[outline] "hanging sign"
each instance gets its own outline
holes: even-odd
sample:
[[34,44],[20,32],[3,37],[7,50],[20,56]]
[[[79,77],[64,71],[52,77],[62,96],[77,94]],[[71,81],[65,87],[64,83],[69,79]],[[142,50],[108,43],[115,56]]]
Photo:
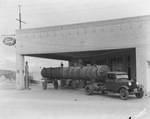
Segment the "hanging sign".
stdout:
[[3,41],[4,44],[10,46],[15,45],[16,41],[17,40],[13,37],[5,37]]

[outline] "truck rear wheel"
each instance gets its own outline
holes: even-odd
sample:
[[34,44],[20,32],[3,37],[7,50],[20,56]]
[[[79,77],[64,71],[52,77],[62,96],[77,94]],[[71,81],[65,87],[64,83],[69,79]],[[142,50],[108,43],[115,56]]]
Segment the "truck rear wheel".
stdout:
[[45,89],[47,89],[47,82],[45,80],[42,84],[42,88]]
[[56,81],[54,81],[54,85],[53,83],[55,89],[58,89],[58,82]]
[[144,92],[142,87],[139,92],[140,93],[135,94],[137,98],[142,98],[144,96]]
[[94,91],[94,87],[93,84],[89,84],[91,85],[87,85],[85,88],[85,91],[87,95],[92,95]]
[[120,95],[121,99],[126,100],[129,98],[129,93],[127,89],[123,88],[120,90]]

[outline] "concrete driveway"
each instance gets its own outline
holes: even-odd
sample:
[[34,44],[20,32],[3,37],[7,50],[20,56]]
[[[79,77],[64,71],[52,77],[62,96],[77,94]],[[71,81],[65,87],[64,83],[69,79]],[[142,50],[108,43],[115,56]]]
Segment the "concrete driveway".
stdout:
[[10,89],[4,88],[0,88],[0,119],[130,119],[146,119],[150,118],[150,97],[146,96],[145,95],[142,99],[138,99],[134,96],[130,96],[130,98],[129,99],[125,101],[120,99],[119,95],[113,94],[102,95],[101,93],[95,93],[94,95],[90,96],[85,95],[84,89],[72,89],[62,88],[56,89],[58,90],[53,89],[53,86],[49,86],[47,90],[43,90],[40,85],[32,86],[31,85],[31,90],[24,90],[18,91],[11,87]]

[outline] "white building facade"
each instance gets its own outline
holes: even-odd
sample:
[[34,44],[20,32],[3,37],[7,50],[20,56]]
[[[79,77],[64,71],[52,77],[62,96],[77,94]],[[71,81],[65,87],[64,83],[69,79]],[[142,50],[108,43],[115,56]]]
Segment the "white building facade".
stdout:
[[56,59],[67,60],[71,66],[77,66],[90,64],[91,65],[97,64],[98,65],[106,64],[110,67],[112,71],[126,71],[131,79],[136,77],[137,81],[145,87],[146,92],[150,91],[150,16],[138,16],[140,17],[135,17],[119,19],[92,22],[66,25],[48,27],[40,28],[17,30],[16,33],[17,44],[16,45],[16,79],[16,85],[17,89],[24,89],[24,57],[27,56],[40,57],[45,58]]

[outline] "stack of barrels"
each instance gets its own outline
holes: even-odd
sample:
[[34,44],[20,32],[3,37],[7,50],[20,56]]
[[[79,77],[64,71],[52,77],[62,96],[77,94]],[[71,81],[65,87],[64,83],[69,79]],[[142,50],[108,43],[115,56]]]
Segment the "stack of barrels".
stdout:
[[110,71],[109,67],[105,65],[96,65],[94,66],[77,67],[62,67],[50,68],[52,67],[48,68],[43,68],[41,71],[41,73],[42,77],[52,79],[73,79],[84,80],[97,79],[101,79],[104,75],[105,77],[106,73]]

